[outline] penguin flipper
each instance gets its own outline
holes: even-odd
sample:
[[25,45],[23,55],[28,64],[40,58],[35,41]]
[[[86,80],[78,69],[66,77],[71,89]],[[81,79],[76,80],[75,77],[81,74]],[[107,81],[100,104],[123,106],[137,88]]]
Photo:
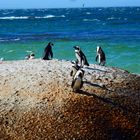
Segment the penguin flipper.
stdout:
[[85,60],[84,65],[89,66],[89,64],[85,56]]
[[73,69],[70,73],[70,76],[74,75],[73,74]]
[[98,54],[95,59],[96,63],[98,59]]
[[81,83],[80,90],[83,86],[84,82],[82,80]]
[[83,54],[84,65],[89,66],[89,64],[85,55]]
[[89,66],[89,64],[87,60],[85,63],[86,66]]
[[73,88],[75,81],[76,80],[73,80],[71,86]]

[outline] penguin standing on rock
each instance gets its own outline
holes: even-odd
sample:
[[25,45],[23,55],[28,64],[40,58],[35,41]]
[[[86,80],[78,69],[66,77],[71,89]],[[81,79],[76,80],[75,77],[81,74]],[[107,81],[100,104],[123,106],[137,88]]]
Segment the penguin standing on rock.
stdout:
[[83,67],[84,65],[89,66],[89,64],[86,58],[86,57],[82,51],[79,46],[74,46],[75,51],[75,55],[79,64],[80,64],[80,67]]
[[83,83],[84,70],[83,70],[80,68],[76,73],[73,78],[73,80],[71,86],[74,92],[76,92],[80,90],[83,86],[84,81]]
[[72,64],[72,69],[70,75],[71,76],[73,76],[73,78],[71,86],[74,92],[76,92],[82,88],[83,86],[83,82],[84,70],[82,69],[81,68],[78,64],[77,61],[73,61]]
[[98,59],[99,63],[99,65],[100,65],[104,66],[106,62],[106,59],[105,54],[101,47],[97,46],[97,50],[96,63]]

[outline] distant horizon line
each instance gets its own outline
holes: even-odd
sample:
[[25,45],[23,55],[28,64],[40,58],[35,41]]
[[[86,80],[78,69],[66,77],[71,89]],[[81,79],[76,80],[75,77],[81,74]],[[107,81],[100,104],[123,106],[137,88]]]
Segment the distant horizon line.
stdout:
[[89,6],[85,7],[62,7],[56,8],[58,7],[54,8],[56,7],[52,8],[51,7],[47,8],[0,8],[0,10],[10,10],[15,9],[13,10],[18,9],[73,9],[80,8],[84,9],[89,8],[140,8],[140,6],[99,6],[95,7],[97,6],[93,7],[87,7]]

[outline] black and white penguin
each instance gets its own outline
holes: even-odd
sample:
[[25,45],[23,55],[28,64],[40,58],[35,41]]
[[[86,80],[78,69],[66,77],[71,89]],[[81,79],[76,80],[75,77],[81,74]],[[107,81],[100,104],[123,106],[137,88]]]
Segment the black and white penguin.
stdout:
[[83,82],[84,70],[83,70],[80,68],[76,73],[73,78],[73,80],[71,86],[74,92],[76,92],[82,88],[83,86]]
[[96,63],[98,59],[99,63],[99,65],[100,65],[104,66],[106,62],[106,59],[105,54],[101,47],[97,46],[97,50]]
[[32,53],[28,55],[26,55],[25,59],[28,60],[30,60],[35,59],[35,55],[36,54]]
[[74,46],[75,51],[75,55],[77,59],[77,60],[81,67],[85,66],[83,65],[89,66],[89,64],[85,55],[82,51],[79,46]]

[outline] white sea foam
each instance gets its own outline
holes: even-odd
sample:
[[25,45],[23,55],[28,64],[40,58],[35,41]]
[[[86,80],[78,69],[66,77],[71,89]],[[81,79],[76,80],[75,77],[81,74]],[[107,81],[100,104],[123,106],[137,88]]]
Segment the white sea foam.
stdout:
[[6,20],[4,19],[8,20],[21,19],[28,19],[28,17],[26,16],[14,17],[16,16],[12,16],[8,17],[0,17],[0,19]]
[[14,52],[14,50],[9,50],[8,53],[10,53]]
[[0,42],[4,42],[11,41],[19,41],[20,39],[21,38],[9,39],[4,39],[0,38]]
[[48,16],[40,17],[35,17],[38,18],[50,18],[61,17],[65,17],[65,15],[56,16],[54,15],[46,15]]
[[88,15],[92,14],[90,12],[86,12],[87,16]]
[[100,11],[102,11],[102,9],[97,9]]
[[65,17],[65,15],[61,15],[61,17]]
[[21,39],[19,38],[17,38],[12,40],[16,41],[19,41]]
[[0,39],[0,42],[4,42],[6,40]]
[[9,14],[9,12],[4,12],[1,14],[5,15]]
[[29,50],[25,51],[28,53],[32,53],[33,52]]
[[54,18],[56,16],[52,15],[46,15],[48,16],[40,17],[41,18]]
[[9,20],[22,19],[40,19],[51,18],[60,17],[64,18],[66,16],[64,15],[57,16],[53,15],[46,15],[48,16],[39,17],[35,17],[21,16],[17,17],[13,16],[7,17],[0,17],[0,19],[5,20]]
[[116,19],[113,17],[108,17],[110,18],[106,18],[109,20]]
[[87,22],[88,21],[92,21],[90,22],[95,21],[101,21],[98,19],[83,19],[83,21]]

